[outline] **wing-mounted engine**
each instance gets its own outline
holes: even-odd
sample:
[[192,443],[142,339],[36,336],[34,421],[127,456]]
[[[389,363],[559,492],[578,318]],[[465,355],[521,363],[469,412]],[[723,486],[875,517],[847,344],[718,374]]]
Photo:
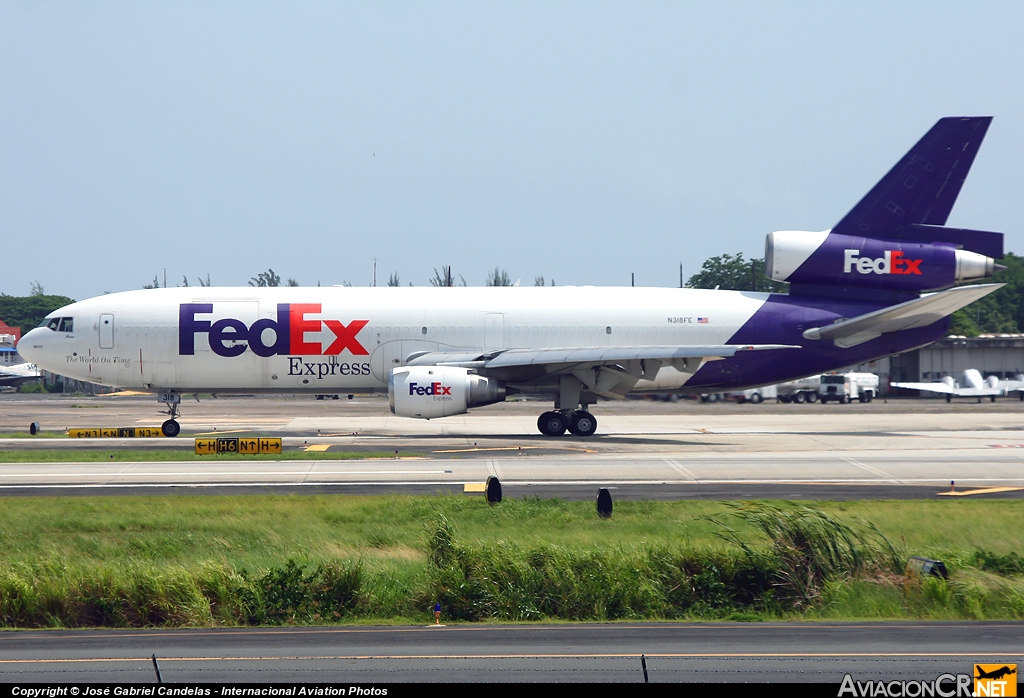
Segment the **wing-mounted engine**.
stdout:
[[825,232],[780,231],[768,234],[766,241],[766,272],[771,279],[799,284],[826,285],[917,292],[947,288],[958,282],[985,278],[1001,268],[991,257],[964,249],[950,243],[927,243],[869,238]]
[[502,382],[472,373],[466,368],[447,366],[408,366],[392,370],[389,376],[388,390],[391,413],[404,417],[430,419],[466,413],[468,408],[486,405],[504,401],[506,396],[505,386]]

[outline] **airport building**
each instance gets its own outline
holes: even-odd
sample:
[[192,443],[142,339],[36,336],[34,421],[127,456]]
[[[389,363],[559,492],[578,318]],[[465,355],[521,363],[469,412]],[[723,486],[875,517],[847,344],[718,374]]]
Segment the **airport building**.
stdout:
[[21,334],[20,328],[9,326],[0,319],[0,365],[12,365],[24,362],[17,353],[16,346]]

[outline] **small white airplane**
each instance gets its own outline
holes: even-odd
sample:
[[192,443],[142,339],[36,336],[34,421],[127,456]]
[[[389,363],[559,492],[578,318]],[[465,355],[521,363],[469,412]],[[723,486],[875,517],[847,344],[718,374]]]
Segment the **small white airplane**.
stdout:
[[907,382],[897,382],[891,383],[892,387],[940,393],[946,395],[946,402],[951,402],[953,397],[976,397],[980,403],[982,397],[988,397],[994,402],[997,396],[1006,395],[1017,390],[1021,400],[1024,400],[1024,375],[1018,374],[1015,380],[1000,380],[994,376],[983,378],[977,369],[967,369],[963,374],[963,380],[957,383],[952,376],[947,376],[938,382],[919,383]]
[[40,371],[36,365],[31,363],[23,363],[7,366],[0,366],[0,387],[17,387],[27,382],[39,379],[41,375]]

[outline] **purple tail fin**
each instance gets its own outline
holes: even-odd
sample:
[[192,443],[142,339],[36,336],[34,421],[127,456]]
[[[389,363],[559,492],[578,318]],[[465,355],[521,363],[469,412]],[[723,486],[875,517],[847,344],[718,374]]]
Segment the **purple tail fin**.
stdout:
[[912,238],[911,226],[944,226],[959,194],[993,117],[947,117],[939,120],[851,211],[832,228],[832,233],[886,239]]

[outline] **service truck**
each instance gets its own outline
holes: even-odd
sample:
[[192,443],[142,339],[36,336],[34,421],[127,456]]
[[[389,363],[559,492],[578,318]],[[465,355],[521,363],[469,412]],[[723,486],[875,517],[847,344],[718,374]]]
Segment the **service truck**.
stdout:
[[871,402],[878,392],[879,378],[876,374],[868,373],[849,372],[842,374],[828,374],[820,376],[819,398],[822,403],[834,401],[846,404],[856,399],[863,403]]

